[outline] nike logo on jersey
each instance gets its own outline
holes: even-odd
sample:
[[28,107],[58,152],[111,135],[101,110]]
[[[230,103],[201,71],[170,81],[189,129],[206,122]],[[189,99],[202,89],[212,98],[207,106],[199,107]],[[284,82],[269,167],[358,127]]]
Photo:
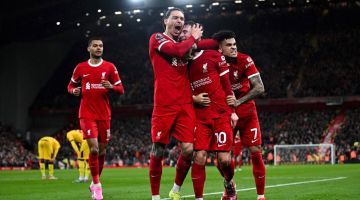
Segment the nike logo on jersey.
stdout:
[[250,142],[254,143],[259,139],[254,139],[256,140],[253,140]]
[[223,146],[227,144],[218,144],[218,147],[222,147]]
[[257,178],[261,179],[265,177],[266,176],[260,176]]
[[83,77],[86,77],[90,75],[91,74],[84,74]]

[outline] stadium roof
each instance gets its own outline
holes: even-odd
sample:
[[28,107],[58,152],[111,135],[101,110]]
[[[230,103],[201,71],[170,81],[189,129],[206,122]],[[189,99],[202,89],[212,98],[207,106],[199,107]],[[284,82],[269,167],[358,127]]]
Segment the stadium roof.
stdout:
[[[219,11],[235,12],[239,10],[243,10],[267,8],[292,7],[298,6],[325,5],[342,2],[355,2],[360,5],[358,1],[353,0],[349,1],[341,0],[58,0],[54,1],[44,0],[22,0],[7,2],[7,5],[3,4],[5,12],[1,14],[0,26],[1,42],[2,45],[13,42],[20,42],[36,40],[69,30],[97,25],[98,26],[123,26],[122,21],[133,18],[133,23],[139,22],[143,19],[135,17],[138,15],[156,16],[158,18],[164,10],[174,6],[179,7],[189,12],[210,12],[215,13]],[[118,16],[117,22],[112,21],[113,24],[107,23],[101,23],[113,17]]]

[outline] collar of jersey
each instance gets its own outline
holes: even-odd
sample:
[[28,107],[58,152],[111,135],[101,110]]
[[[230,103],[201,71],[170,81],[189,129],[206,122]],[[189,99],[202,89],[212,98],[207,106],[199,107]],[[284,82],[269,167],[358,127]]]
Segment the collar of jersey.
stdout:
[[103,62],[103,60],[101,57],[101,61],[97,64],[93,64],[89,61],[91,60],[89,58],[88,63],[91,67],[96,67],[100,66]]
[[198,58],[200,56],[201,56],[204,51],[205,50],[201,50],[197,55],[192,58],[192,60],[194,60]]
[[176,41],[169,36],[164,32],[162,33],[165,35],[170,39],[176,43],[178,42]]

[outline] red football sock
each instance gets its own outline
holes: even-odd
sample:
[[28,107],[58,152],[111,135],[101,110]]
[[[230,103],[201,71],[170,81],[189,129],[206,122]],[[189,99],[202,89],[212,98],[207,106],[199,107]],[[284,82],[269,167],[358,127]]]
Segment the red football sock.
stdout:
[[99,165],[98,154],[90,154],[89,157],[89,166],[91,173],[93,181],[94,184],[98,184],[100,182],[99,177]]
[[99,175],[100,177],[103,169],[103,168],[105,160],[105,155],[99,155],[98,160],[99,158]]
[[218,161],[219,168],[218,169],[220,168],[221,172],[222,175],[227,182],[230,182],[232,179],[234,175],[234,162],[231,160],[229,164],[225,164],[221,165],[222,164]]
[[222,171],[221,167],[218,161],[219,159],[218,160],[218,156],[216,153],[216,162],[217,160],[216,166],[222,177],[224,177],[224,175]]
[[203,193],[206,176],[205,169],[205,165],[199,165],[194,162],[193,161],[191,175],[192,177],[193,187],[195,195],[195,198],[201,198],[203,197]]
[[177,161],[176,167],[176,171],[175,182],[178,186],[182,186],[183,183],[189,170],[191,166],[192,159],[191,155],[189,158],[184,157],[182,153],[181,153]]
[[256,153],[251,153],[251,157],[253,172],[253,174],[255,181],[257,192],[258,195],[262,195],[264,194],[265,186],[265,166],[263,161],[261,152],[254,152]]
[[150,183],[151,187],[152,195],[159,195],[160,185],[161,178],[162,172],[162,157],[160,158],[155,157],[154,155],[150,155],[150,162],[149,171]]

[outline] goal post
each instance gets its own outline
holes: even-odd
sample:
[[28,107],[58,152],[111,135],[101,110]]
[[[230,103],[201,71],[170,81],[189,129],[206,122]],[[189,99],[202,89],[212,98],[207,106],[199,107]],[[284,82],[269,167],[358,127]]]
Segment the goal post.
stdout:
[[334,144],[294,144],[292,145],[274,145],[274,165],[287,164],[335,164],[335,148]]

